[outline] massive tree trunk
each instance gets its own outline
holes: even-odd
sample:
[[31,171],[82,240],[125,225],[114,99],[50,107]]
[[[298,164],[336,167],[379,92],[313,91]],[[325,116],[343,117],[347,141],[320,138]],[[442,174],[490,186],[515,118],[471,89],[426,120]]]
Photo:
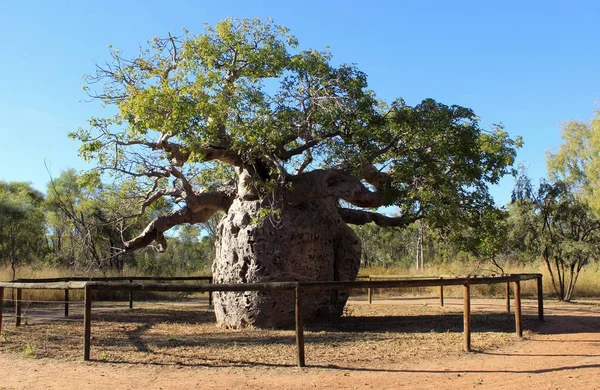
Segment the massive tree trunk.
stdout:
[[[229,185],[211,192],[195,192],[188,181],[173,167],[171,173],[180,179],[183,190],[173,189],[168,192],[185,200],[186,206],[156,218],[148,224],[141,234],[125,243],[126,250],[134,250],[156,242],[162,251],[168,245],[163,233],[175,225],[205,223],[218,209],[226,212],[217,229],[216,255],[213,265],[214,283],[224,284],[297,281],[347,281],[356,279],[360,264],[361,247],[359,238],[347,224],[364,224],[374,222],[381,226],[401,226],[418,217],[409,214],[396,217],[389,217],[368,211],[341,207],[341,201],[365,208],[380,207],[384,202],[382,193],[370,189],[354,176],[338,169],[318,170],[292,175],[282,172],[277,180],[269,179],[267,169],[237,168],[237,185]],[[295,297],[292,291],[271,292],[215,292],[214,297],[215,311],[218,323],[223,326],[234,328],[249,326],[264,327],[284,327],[294,323]],[[306,321],[321,321],[327,317],[340,317],[348,297],[348,291],[335,290],[315,293],[303,293],[303,312]],[[146,206],[167,193],[162,190],[149,197]],[[382,185],[378,180],[371,180],[375,189]]]
[[[359,239],[353,231],[342,219],[335,200],[330,198],[292,205],[286,204],[275,222],[269,218],[261,218],[262,204],[257,200],[246,200],[236,198],[218,227],[219,238],[216,244],[216,257],[213,264],[214,283],[248,283],[282,281],[313,281],[354,280],[359,270],[361,248]],[[294,292],[227,292],[214,294],[215,314],[219,325],[235,328],[248,326],[265,327],[285,327],[294,323]],[[303,310],[306,322],[341,315],[348,296],[348,291],[328,291],[319,293],[307,293],[303,298]]]

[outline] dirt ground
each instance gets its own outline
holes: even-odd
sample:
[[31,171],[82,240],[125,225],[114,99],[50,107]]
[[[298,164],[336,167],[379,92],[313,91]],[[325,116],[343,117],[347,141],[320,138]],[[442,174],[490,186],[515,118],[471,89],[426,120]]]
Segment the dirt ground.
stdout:
[[[305,388],[391,388],[429,389],[474,388],[513,389],[529,387],[539,389],[600,389],[600,304],[596,301],[587,301],[576,304],[564,304],[546,301],[546,321],[540,324],[535,319],[535,301],[524,301],[526,337],[522,341],[513,336],[493,336],[507,334],[505,329],[496,330],[485,322],[475,321],[473,325],[475,353],[460,353],[460,333],[455,331],[440,333],[437,325],[429,331],[429,323],[420,325],[421,332],[406,332],[409,336],[398,344],[394,338],[381,338],[380,334],[392,334],[391,329],[376,333],[376,339],[372,334],[364,333],[373,344],[373,354],[362,354],[362,359],[352,359],[342,353],[343,340],[337,345],[331,345],[331,351],[341,350],[337,356],[319,356],[316,344],[312,350],[307,343],[307,368],[295,368],[289,356],[293,349],[280,350],[266,342],[264,349],[275,348],[271,353],[280,354],[282,363],[274,363],[270,360],[240,359],[235,356],[236,349],[224,349],[229,356],[227,361],[219,360],[217,364],[191,360],[186,356],[179,356],[178,362],[167,359],[138,364],[126,353],[119,359],[102,357],[96,346],[96,361],[86,363],[66,357],[48,358],[28,358],[17,352],[0,352],[0,389],[95,389],[99,388],[128,389],[216,388],[220,389]],[[504,300],[473,299],[472,313],[503,312]],[[396,304],[424,307],[435,305],[435,300],[427,299],[386,301],[378,299],[373,306]],[[425,341],[420,348],[419,338],[426,340],[427,332],[434,332],[447,337],[448,342],[432,349]],[[446,310],[458,310],[462,302],[458,299],[447,299]],[[417,341],[408,349],[414,352],[407,354],[400,349],[412,339]],[[323,331],[306,332],[308,343]],[[352,302],[352,306],[360,313],[362,302]],[[183,350],[189,349],[182,339],[170,340],[181,344]],[[448,329],[453,329],[455,319],[450,314]],[[387,356],[395,350],[400,358]],[[324,345],[331,344],[331,339],[324,338]],[[420,314],[419,321],[428,320]],[[223,338],[223,345],[228,344],[227,338]],[[381,345],[393,346],[381,349]]]

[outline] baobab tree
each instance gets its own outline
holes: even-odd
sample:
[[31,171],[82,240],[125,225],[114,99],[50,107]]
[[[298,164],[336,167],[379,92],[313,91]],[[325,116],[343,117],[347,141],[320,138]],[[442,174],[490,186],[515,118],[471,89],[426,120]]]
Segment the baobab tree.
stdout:
[[[115,180],[135,181],[141,214],[156,200],[167,198],[175,204],[172,212],[156,216],[136,238],[123,242],[123,250],[135,250],[149,246],[165,249],[165,232],[177,225],[203,223],[219,210],[225,213],[219,224],[213,273],[215,283],[234,283],[301,280],[352,280],[357,276],[361,252],[360,241],[348,224],[374,223],[383,226],[403,226],[424,217],[439,221],[458,220],[490,204],[487,183],[494,183],[511,170],[519,140],[512,140],[500,126],[483,132],[473,111],[456,105],[448,106],[428,98],[413,108],[400,99],[388,104],[378,99],[367,86],[367,77],[353,65],[332,65],[329,51],[297,50],[297,41],[287,30],[269,21],[228,19],[196,36],[186,31],[182,37],[155,38],[137,56],[130,58],[111,48],[111,61],[97,67],[88,87],[90,95],[117,109],[113,117],[91,119],[88,126],[71,135],[81,141],[81,156],[97,161],[96,174],[111,174]],[[280,326],[293,321],[293,307],[287,294],[215,293],[215,309],[218,321],[227,326]],[[329,292],[305,297],[307,318],[341,314],[347,298],[346,292]],[[394,210],[392,217],[376,210]]]

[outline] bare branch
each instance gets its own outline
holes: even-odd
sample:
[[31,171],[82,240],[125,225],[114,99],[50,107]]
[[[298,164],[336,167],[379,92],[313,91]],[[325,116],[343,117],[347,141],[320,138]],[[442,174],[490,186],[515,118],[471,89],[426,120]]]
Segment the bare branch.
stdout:
[[308,150],[304,160],[297,170],[296,175],[302,173],[313,161],[313,157],[311,152],[310,154],[310,150]]
[[[172,136],[163,134],[158,142],[153,142],[142,140],[136,140],[124,141],[117,139],[117,136],[113,134],[115,144],[122,146],[129,146],[138,145],[147,147],[154,151],[158,150],[162,150],[166,152],[172,165],[180,168],[189,159],[191,152],[181,145],[167,140]],[[243,166],[242,158],[236,153],[227,148],[210,145],[206,145],[202,149],[204,161],[218,160],[239,167]]]
[[169,177],[170,173],[168,172],[150,171],[139,173],[134,172],[124,169],[117,167],[114,166],[110,167],[99,167],[93,168],[93,170],[102,171],[113,171],[125,174],[129,176],[135,177],[137,178],[144,177],[165,178]]
[[[310,149],[316,146],[323,141],[335,137],[341,134],[338,132],[332,132],[320,137],[317,139],[311,139],[303,144],[296,147],[290,150],[285,150],[282,144],[275,153],[277,157],[283,160],[288,160],[294,156],[301,154],[305,151]],[[293,141],[296,137],[288,141],[289,142]]]

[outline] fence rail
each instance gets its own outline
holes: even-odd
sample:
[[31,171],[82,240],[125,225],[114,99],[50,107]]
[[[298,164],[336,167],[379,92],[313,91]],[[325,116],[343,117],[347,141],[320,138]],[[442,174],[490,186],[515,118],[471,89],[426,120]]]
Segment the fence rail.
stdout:
[[[130,309],[132,305],[132,291],[183,292],[208,292],[210,297],[212,292],[233,292],[286,290],[295,291],[295,322],[297,357],[297,364],[301,367],[305,366],[304,332],[301,293],[305,291],[368,289],[369,303],[372,303],[372,288],[389,288],[440,287],[440,303],[443,307],[443,286],[463,286],[463,332],[464,336],[463,347],[466,352],[471,352],[471,298],[470,285],[507,283],[507,291],[510,291],[510,283],[514,283],[515,329],[518,336],[522,338],[523,330],[520,287],[521,281],[536,280],[538,308],[537,308],[539,321],[544,321],[542,278],[542,274],[511,274],[494,276],[467,276],[463,277],[441,276],[409,278],[401,275],[374,275],[362,276],[360,280],[352,281],[244,283],[240,284],[211,284],[156,283],[160,281],[212,281],[212,277],[128,277],[106,278],[61,278],[37,279],[20,279],[9,282],[0,282],[0,303],[6,288],[12,288],[17,290],[17,299],[15,305],[16,326],[20,326],[21,312],[21,291],[25,289],[57,289],[65,291],[65,317],[68,317],[69,289],[84,289],[84,318],[83,355],[84,360],[90,360],[91,337],[92,290],[130,291]],[[2,305],[0,305],[0,332],[2,328]],[[507,311],[510,311],[510,300],[507,296]],[[134,283],[134,281],[153,281],[150,283]]]
[[37,279],[33,278],[25,279],[21,278],[13,280],[12,282],[22,282],[26,283],[29,282],[38,283],[61,282],[80,282],[103,281],[129,281],[133,280],[150,281],[207,281],[212,282],[213,278],[212,276],[197,276],[175,277],[165,277],[143,276],[125,276],[121,277],[70,277],[48,278],[41,278]]

